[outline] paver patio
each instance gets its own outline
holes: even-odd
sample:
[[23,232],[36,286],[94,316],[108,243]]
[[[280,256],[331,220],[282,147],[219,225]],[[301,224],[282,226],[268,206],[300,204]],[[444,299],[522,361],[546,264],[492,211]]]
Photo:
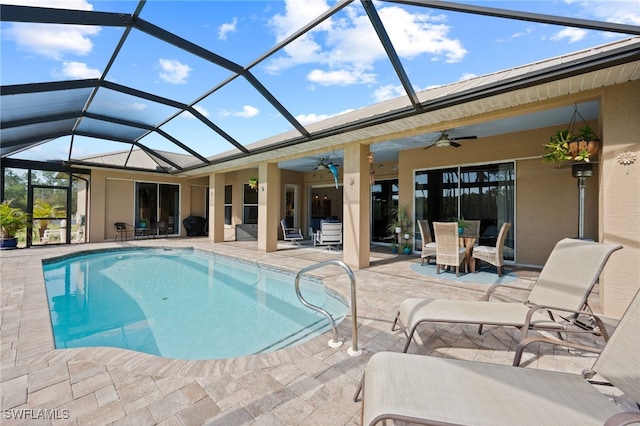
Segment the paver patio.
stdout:
[[[1,252],[2,309],[0,329],[2,414],[3,424],[140,425],[359,425],[360,403],[353,402],[352,398],[367,361],[373,353],[385,350],[400,352],[404,343],[404,334],[390,330],[399,302],[406,297],[479,298],[487,284],[465,284],[439,279],[427,279],[412,269],[420,256],[393,255],[386,249],[372,251],[370,268],[356,271],[359,347],[365,353],[359,357],[350,357],[346,351],[351,345],[351,315],[340,324],[339,332],[346,344],[336,349],[328,347],[329,333],[295,347],[267,354],[222,360],[194,361],[168,359],[116,348],[84,348],[55,350],[41,264],[42,259],[82,250],[136,245],[145,246],[196,247],[296,271],[320,261],[341,258],[341,252],[284,244],[274,253],[257,252],[255,242],[230,242],[213,245],[203,238],[187,238],[44,247]],[[512,363],[518,330],[491,328],[479,336],[474,326],[425,326],[421,336],[430,338],[428,347],[412,343],[409,352],[506,364]],[[540,368],[577,373],[593,364],[596,354],[535,345],[537,353],[527,352],[523,360],[523,368]],[[323,277],[327,285],[349,297],[349,279],[337,265],[313,271]],[[515,285],[529,287],[538,275],[535,270],[517,269],[518,278]],[[627,408],[638,408],[615,394],[615,390],[603,386],[602,390]],[[597,312],[597,289],[590,300]],[[607,323],[612,330],[617,322],[608,318]]]

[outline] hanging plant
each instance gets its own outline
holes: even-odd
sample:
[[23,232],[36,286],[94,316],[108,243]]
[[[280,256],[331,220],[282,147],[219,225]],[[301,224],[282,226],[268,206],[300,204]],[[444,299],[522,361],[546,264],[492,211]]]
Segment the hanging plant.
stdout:
[[565,161],[577,161],[590,162],[590,158],[596,155],[600,146],[599,140],[588,125],[586,127],[578,130],[575,135],[571,130],[559,130],[550,139],[548,144],[544,145],[546,153],[543,156],[543,161],[550,163],[555,163]]
[[[558,130],[554,135],[550,137],[549,143],[544,145],[545,153],[543,156],[543,161],[549,163],[556,163],[565,161],[590,162],[590,158],[594,157],[597,153],[600,146],[600,142],[594,131],[590,127],[578,112],[576,106],[569,126],[566,130]],[[579,116],[583,121],[585,126],[576,130],[575,125],[576,116]]]
[[248,184],[251,189],[257,189],[258,185],[258,179],[257,177],[253,177],[249,179]]

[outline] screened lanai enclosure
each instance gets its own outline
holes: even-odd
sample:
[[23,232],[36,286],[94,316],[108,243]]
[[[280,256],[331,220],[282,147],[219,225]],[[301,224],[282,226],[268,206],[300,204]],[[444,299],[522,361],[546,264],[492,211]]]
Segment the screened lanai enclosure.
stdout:
[[[388,238],[387,225],[399,198],[398,151],[459,139],[487,137],[565,122],[575,104],[447,131],[433,126],[456,117],[447,111],[479,98],[632,61],[634,48],[629,44],[579,56],[568,64],[560,59],[540,71],[518,68],[521,58],[502,57],[503,63],[473,57],[465,63],[466,50],[460,35],[447,34],[455,28],[501,27],[514,32],[523,23],[577,29],[619,38],[640,34],[637,25],[532,12],[516,1],[506,10],[485,2],[393,1],[344,0],[332,2],[199,2],[195,1],[83,2],[73,9],[66,3],[37,7],[13,2],[0,5],[2,28],[2,80],[0,104],[2,174],[1,197],[33,215],[33,222],[20,238],[23,245],[74,243],[87,241],[86,226],[92,219],[90,204],[92,174],[113,171],[133,174],[125,206],[134,228],[145,222],[166,222],[169,235],[180,235],[181,199],[189,194],[191,204],[209,206],[207,185],[178,182],[221,170],[238,170],[267,161],[276,163],[282,172],[308,173],[345,143],[361,140],[374,141],[369,149],[375,154],[378,177],[371,186],[371,242],[385,242]],[[514,220],[514,162],[490,163],[416,169],[414,175],[414,219],[439,220],[462,216],[482,218],[481,232],[490,242],[498,223]],[[302,184],[288,184],[287,195],[294,202],[283,203],[283,216],[288,223],[309,225],[325,216],[340,216],[342,195],[319,194],[333,182],[316,182],[312,175]],[[227,185],[224,196],[224,223],[257,224],[258,195],[243,185]],[[598,120],[599,102],[587,98],[579,102],[586,120]],[[450,85],[452,72],[464,73],[482,77]],[[535,61],[566,53],[567,47],[558,45]],[[438,32],[437,43],[431,45],[417,36]],[[334,160],[344,176],[345,157],[341,153]],[[111,223],[104,223],[101,238],[110,238]],[[464,43],[489,42],[478,33]],[[495,79],[498,71],[511,69],[509,78]],[[398,16],[408,19],[411,25],[399,26]],[[416,135],[411,128],[432,126]],[[507,241],[514,241],[515,224]],[[393,166],[395,175],[384,175]],[[110,178],[111,183],[127,180]]]

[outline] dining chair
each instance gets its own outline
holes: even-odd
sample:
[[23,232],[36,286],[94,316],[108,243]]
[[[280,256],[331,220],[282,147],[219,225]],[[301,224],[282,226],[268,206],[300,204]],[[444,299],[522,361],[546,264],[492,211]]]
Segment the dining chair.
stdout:
[[499,277],[502,276],[504,268],[504,244],[511,225],[509,222],[505,222],[501,227],[498,236],[495,247],[481,245],[473,247],[472,256],[472,261],[478,263],[478,265],[474,265],[473,271],[476,272],[479,268],[480,261],[484,261],[493,265],[497,268],[497,273]]
[[439,275],[441,267],[450,266],[455,267],[457,277],[459,275],[460,266],[466,258],[466,247],[460,247],[459,239],[458,226],[456,222],[433,222],[436,244],[436,270]]
[[431,257],[435,258],[436,254],[436,244],[433,240],[430,228],[427,220],[418,220],[417,222],[421,236],[422,245],[421,256],[421,265],[424,265],[424,260],[426,259],[428,264]]

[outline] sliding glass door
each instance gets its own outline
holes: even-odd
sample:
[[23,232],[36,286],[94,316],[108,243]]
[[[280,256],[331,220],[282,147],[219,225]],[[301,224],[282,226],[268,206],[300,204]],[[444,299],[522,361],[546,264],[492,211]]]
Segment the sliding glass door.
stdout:
[[397,178],[389,180],[377,180],[371,187],[372,205],[371,242],[391,242],[393,238],[394,234],[388,230],[390,224],[394,221],[395,211],[398,207],[399,190]]
[[[435,221],[451,221],[461,218],[468,220],[480,220],[479,245],[495,245],[498,232],[503,222],[511,222],[511,227],[506,242],[505,259],[514,260],[515,210],[515,178],[514,163],[504,163],[419,171],[415,175],[415,220],[426,219],[431,223]],[[416,239],[416,249],[420,248],[421,241]],[[416,236],[420,235],[416,228]]]
[[165,222],[168,234],[177,234],[180,228],[179,213],[179,185],[151,183],[145,182],[136,182],[135,217],[136,227],[144,227],[143,223],[148,225],[159,222]]

